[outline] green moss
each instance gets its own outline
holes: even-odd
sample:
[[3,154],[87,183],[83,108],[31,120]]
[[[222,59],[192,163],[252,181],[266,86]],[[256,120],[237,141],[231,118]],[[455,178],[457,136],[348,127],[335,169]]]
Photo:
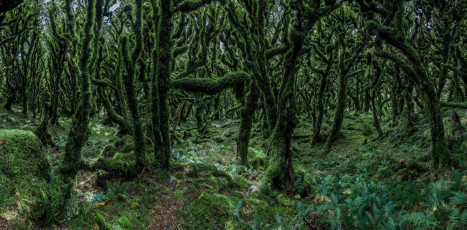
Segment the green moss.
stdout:
[[248,77],[248,73],[241,71],[235,72],[230,72],[226,74],[220,78],[216,79],[206,78],[184,78],[178,79],[171,81],[170,85],[172,89],[182,89],[186,91],[193,92],[197,92],[204,93],[210,95],[216,94],[228,88],[234,88],[239,86],[243,84],[244,80]]
[[100,185],[104,185],[106,180],[117,178],[128,178],[132,177],[137,174],[136,167],[136,156],[131,152],[126,153],[118,152],[114,156],[109,158],[101,157],[94,163],[93,168],[98,169],[97,178],[97,183]]
[[26,218],[33,221],[34,225],[39,226],[45,225],[51,223],[57,215],[59,215],[65,204],[65,197],[61,194],[67,194],[66,190],[71,189],[60,180],[55,180],[52,186],[49,182],[50,165],[46,156],[42,151],[41,143],[35,134],[30,131],[14,130],[0,130],[0,214],[1,215],[15,210],[19,211],[16,219]]
[[[10,178],[15,177],[20,177],[25,178],[30,175],[41,178],[46,179],[50,170],[50,166],[46,156],[42,151],[41,142],[33,132],[20,130],[0,130],[0,144],[0,156],[0,168],[2,173],[10,176]],[[29,170],[24,170],[26,168]]]
[[230,207],[238,202],[236,199],[232,200],[232,198],[221,194],[213,193],[201,193],[193,202],[187,203],[190,204],[177,211],[178,215],[183,216],[185,221],[183,225],[184,229],[223,229],[226,221],[229,217],[230,213]]

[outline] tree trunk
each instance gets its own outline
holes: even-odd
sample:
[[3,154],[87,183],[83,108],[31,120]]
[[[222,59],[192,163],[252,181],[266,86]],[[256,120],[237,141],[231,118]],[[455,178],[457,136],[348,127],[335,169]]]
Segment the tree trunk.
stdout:
[[[296,115],[295,84],[297,68],[296,63],[305,39],[305,34],[299,19],[294,24],[291,32],[292,42],[291,47],[284,57],[284,68],[283,79],[279,95],[278,112],[277,120],[271,138],[271,143],[267,153],[269,159],[267,168],[264,177],[262,190],[266,193],[270,193],[274,189],[281,191],[291,191],[294,180],[294,172],[292,162],[291,140],[292,132],[298,122]],[[308,22],[311,27],[315,22]]]
[[94,0],[89,0],[87,8],[87,21],[84,29],[85,37],[83,38],[82,51],[79,64],[80,72],[79,76],[82,90],[76,112],[72,119],[72,123],[65,147],[64,163],[60,169],[66,178],[72,181],[82,166],[81,150],[87,141],[90,134],[89,126],[90,102],[90,77],[87,66],[90,56],[90,52],[89,45],[91,40],[92,34],[94,7]]
[[13,104],[16,100],[16,90],[12,91],[8,96],[8,98],[4,106],[5,110],[10,111],[12,110],[12,106]]
[[21,94],[22,100],[22,112],[24,117],[27,118],[28,116],[28,99],[26,91],[26,89],[23,89]]
[[383,132],[380,124],[379,115],[377,108],[376,101],[376,97],[377,93],[376,92],[375,93],[376,89],[372,89],[374,90],[372,97],[372,107],[373,123],[378,133],[378,137],[382,137],[384,133]]
[[246,99],[244,102],[243,108],[241,112],[241,119],[238,139],[237,144],[238,156],[239,154],[241,164],[246,166],[248,162],[248,149],[252,126],[253,116],[257,108],[257,104],[259,96],[258,90],[254,84],[250,84],[250,92],[246,95]]
[[171,148],[169,130],[169,117],[170,117],[168,101],[168,95],[171,71],[172,52],[173,44],[171,36],[172,24],[172,0],[160,0],[159,13],[156,12],[158,7],[153,1],[153,14],[159,16],[157,28],[156,27],[157,34],[154,65],[155,76],[153,76],[152,88],[153,96],[153,131],[155,140],[154,142],[155,162],[157,167],[163,169],[169,168],[169,164],[171,152]]
[[430,128],[432,146],[433,168],[439,168],[448,166],[450,163],[449,155],[447,149],[444,132],[444,126],[442,122],[442,118],[441,114],[440,105],[437,95],[433,88],[423,87],[423,86],[427,86],[426,82],[422,82],[422,88],[421,87],[422,94],[422,98],[426,114],[429,122]]
[[339,138],[341,134],[340,132],[342,125],[344,117],[345,102],[346,96],[346,80],[345,73],[341,72],[340,74],[339,72],[339,87],[338,96],[337,107],[334,115],[334,119],[332,127],[330,131],[330,133],[326,142],[326,153],[329,153],[332,143]]
[[326,77],[323,73],[321,76],[320,82],[320,86],[319,91],[317,97],[317,108],[318,112],[317,117],[315,124],[312,140],[312,144],[315,144],[321,141],[321,133],[320,135],[321,130],[322,122],[324,111],[323,99],[325,90],[326,89],[327,81]]

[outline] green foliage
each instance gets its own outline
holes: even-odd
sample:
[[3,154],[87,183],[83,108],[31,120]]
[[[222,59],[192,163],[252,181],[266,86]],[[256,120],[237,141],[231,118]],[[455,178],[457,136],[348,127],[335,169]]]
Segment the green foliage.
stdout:
[[24,200],[24,204],[21,208],[21,212],[25,216],[37,226],[47,226],[49,225],[58,219],[58,217],[62,216],[65,209],[67,205],[68,200],[66,196],[68,195],[71,189],[70,184],[65,183],[61,180],[57,180],[54,186],[47,184],[39,188],[33,188],[32,196],[29,198]]
[[111,224],[106,221],[104,217],[104,216],[100,215],[102,214],[97,213],[96,214],[95,218],[98,225],[100,229],[106,230],[110,230],[111,228]]
[[178,215],[183,216],[185,221],[183,225],[185,229],[196,229],[223,228],[224,224],[229,216],[229,207],[233,203],[232,199],[224,195],[211,192],[199,194],[198,198],[192,201],[186,206],[179,210]]
[[260,216],[255,214],[253,219],[253,223],[244,222],[241,218],[241,214],[243,206],[243,201],[239,201],[236,206],[235,211],[234,209],[233,214],[236,218],[234,224],[234,226],[243,228],[247,230],[265,230],[280,229],[282,226],[282,219],[278,213],[276,213],[276,223],[270,224],[264,224],[263,221]]
[[117,199],[122,201],[127,199],[128,191],[128,189],[132,186],[133,182],[125,182],[121,184],[116,183],[118,182],[113,182],[107,181],[107,189],[106,198],[109,199]]
[[53,171],[49,171],[50,167],[48,160],[42,149],[40,140],[31,131],[11,130],[0,130],[0,191],[0,212],[2,213],[7,210],[14,209],[18,210],[21,217],[28,219],[38,226],[48,225],[53,222],[54,218],[63,211],[65,205],[65,196],[63,193],[67,192],[70,188],[60,180],[57,181]]
[[119,225],[123,228],[126,229],[130,229],[131,227],[130,221],[127,217],[123,216],[119,218],[118,221]]

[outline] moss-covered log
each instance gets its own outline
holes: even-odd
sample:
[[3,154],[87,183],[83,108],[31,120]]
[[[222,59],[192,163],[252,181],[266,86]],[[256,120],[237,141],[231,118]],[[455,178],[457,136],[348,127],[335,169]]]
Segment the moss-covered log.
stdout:
[[173,80],[171,81],[170,86],[173,89],[182,89],[189,92],[193,92],[202,93],[210,95],[216,94],[228,88],[236,88],[241,87],[249,75],[245,72],[241,71],[235,72],[230,72],[221,77],[216,79],[208,78],[185,78]]
[[458,108],[467,109],[467,103],[457,102],[450,102],[440,101],[441,106],[444,107]]
[[208,4],[212,2],[219,2],[223,3],[225,1],[223,0],[183,0],[185,1],[181,1],[173,10],[175,13],[178,12],[187,13],[191,11],[193,11]]

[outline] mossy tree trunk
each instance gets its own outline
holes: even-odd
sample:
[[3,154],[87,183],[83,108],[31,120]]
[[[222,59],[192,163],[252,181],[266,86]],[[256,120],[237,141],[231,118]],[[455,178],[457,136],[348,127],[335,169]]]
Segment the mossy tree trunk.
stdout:
[[136,86],[135,82],[136,68],[137,63],[140,63],[139,60],[141,54],[143,42],[142,41],[142,0],[136,0],[135,20],[129,19],[133,24],[133,28],[136,39],[135,45],[130,58],[128,50],[127,39],[126,37],[122,37],[121,42],[121,48],[120,55],[122,55],[124,62],[124,67],[123,80],[125,88],[126,97],[132,121],[132,134],[135,140],[134,153],[136,156],[135,172],[139,172],[143,169],[145,162],[145,144],[142,123],[135,91]]
[[58,9],[54,1],[52,4],[51,9],[49,9],[49,13],[50,27],[54,41],[46,41],[49,48],[54,55],[51,55],[50,61],[48,65],[49,73],[50,85],[49,89],[51,97],[50,98],[51,105],[50,108],[50,124],[58,124],[58,119],[59,115],[58,111],[59,103],[59,98],[61,94],[60,86],[62,79],[62,75],[64,71],[66,58],[66,54],[68,47],[68,42],[65,36],[59,33],[57,24],[56,20]]
[[[447,167],[450,163],[450,155],[447,150],[444,133],[444,127],[440,108],[440,104],[437,93],[435,89],[435,85],[428,75],[426,71],[419,55],[407,41],[407,31],[404,27],[404,14],[405,10],[404,1],[400,0],[393,3],[393,7],[395,14],[393,18],[393,23],[391,27],[382,25],[375,21],[370,21],[367,26],[370,31],[374,31],[378,33],[379,37],[402,52],[403,55],[397,55],[384,51],[378,51],[378,56],[389,59],[394,62],[402,68],[416,85],[421,95],[425,114],[429,122],[430,128],[432,147],[431,154],[434,168]],[[368,10],[363,4],[362,10]]]
[[351,69],[353,64],[359,57],[359,55],[364,46],[363,44],[354,44],[355,47],[351,55],[347,50],[347,46],[352,43],[345,40],[344,31],[339,32],[339,45],[337,69],[339,86],[337,96],[337,107],[334,115],[333,124],[330,130],[329,135],[326,141],[326,147],[325,152],[328,153],[330,152],[332,143],[336,140],[341,136],[341,129],[344,118],[344,112],[346,104],[347,90],[347,82],[348,78],[361,72],[361,70],[357,70],[353,72],[349,73]]
[[292,25],[289,35],[289,39],[288,50],[285,54],[283,61],[284,67],[283,71],[282,82],[279,93],[279,101],[277,105],[278,111],[276,124],[270,139],[270,145],[267,152],[268,159],[268,165],[263,178],[262,192],[269,193],[274,190],[290,192],[294,181],[294,173],[292,161],[291,139],[293,130],[298,123],[295,94],[295,88],[297,71],[297,61],[300,55],[307,34],[314,26],[317,21],[322,17],[336,9],[341,5],[332,3],[321,8],[319,4],[315,4],[314,9],[304,6],[302,2],[291,2],[290,6],[295,15],[295,20]]
[[329,75],[332,66],[333,58],[333,54],[332,49],[329,58],[326,60],[327,64],[326,68],[324,71],[320,72],[320,83],[318,93],[316,97],[317,97],[317,106],[316,104],[317,110],[317,117],[314,123],[313,135],[312,140],[312,144],[316,144],[319,142],[323,141],[321,135],[321,129],[323,120],[324,112],[324,100],[325,92],[329,80],[327,79]]
[[172,17],[173,13],[171,0],[160,0],[159,8],[158,10],[155,1],[153,1],[153,15],[159,15],[158,24],[156,30],[156,39],[155,56],[153,62],[153,72],[152,87],[153,113],[152,117],[154,141],[155,162],[158,168],[165,169],[169,167],[171,148],[169,129],[169,111],[168,98],[171,69],[173,42],[171,37],[172,27]]
[[249,87],[250,89],[244,100],[243,107],[241,113],[241,117],[237,147],[238,154],[240,158],[240,163],[243,165],[247,165],[248,161],[248,150],[251,133],[254,113],[257,108],[257,104],[259,96],[259,91],[253,83]]
[[344,60],[345,46],[342,46],[339,52],[339,57],[338,77],[339,87],[337,95],[337,107],[335,111],[333,122],[329,135],[326,141],[326,152],[329,152],[331,147],[332,143],[340,137],[341,133],[340,131],[341,129],[344,117],[344,113],[346,97],[347,78],[346,77],[347,72],[344,66]]
[[[266,120],[267,128],[264,133],[267,137],[271,133],[277,120],[277,100],[271,80],[269,76],[267,65],[268,65],[268,57],[267,53],[268,45],[266,35],[266,28],[265,24],[268,10],[270,6],[267,1],[263,0],[253,2],[247,1],[241,3],[247,14],[242,18],[236,10],[232,1],[230,2],[228,14],[230,21],[240,36],[236,43],[240,43],[242,53],[249,64],[248,67],[251,71],[251,76],[262,100],[262,107],[264,110]],[[252,25],[247,26],[251,21]],[[245,21],[249,18],[249,22]]]
[[381,127],[380,122],[379,115],[379,111],[376,98],[378,94],[376,92],[377,90],[375,89],[374,88],[371,96],[372,100],[371,99],[372,109],[373,125],[377,131],[378,135],[379,138],[383,137],[384,134]]
[[61,168],[62,173],[64,174],[65,178],[73,179],[81,168],[83,164],[82,160],[81,151],[87,141],[90,134],[89,126],[90,100],[90,80],[89,67],[90,51],[89,47],[92,37],[92,29],[94,20],[95,0],[89,0],[87,6],[86,23],[83,29],[84,37],[82,41],[82,47],[81,56],[79,62],[80,72],[79,76],[81,87],[81,91],[80,98],[77,110],[72,119],[72,123],[65,148],[64,162]]
[[152,119],[154,141],[155,163],[158,168],[163,169],[169,168],[170,164],[171,149],[170,130],[170,123],[169,125],[170,114],[168,100],[169,91],[171,87],[178,87],[182,88],[186,87],[195,91],[198,89],[196,84],[189,80],[187,81],[171,82],[171,78],[173,57],[174,44],[172,36],[173,18],[173,14],[177,12],[187,13],[195,10],[208,4],[212,1],[199,0],[195,1],[183,1],[173,8],[173,0],[160,0],[159,5],[156,2],[156,0],[151,0],[154,21],[159,22],[155,27],[156,34],[155,41],[156,39],[155,47],[153,51],[151,88],[152,88]]

